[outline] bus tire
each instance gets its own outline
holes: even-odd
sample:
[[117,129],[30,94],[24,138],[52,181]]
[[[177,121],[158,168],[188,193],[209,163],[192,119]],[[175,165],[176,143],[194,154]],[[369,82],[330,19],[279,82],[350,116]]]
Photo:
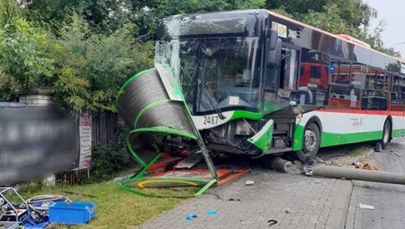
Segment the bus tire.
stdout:
[[382,149],[385,149],[390,141],[391,137],[391,121],[387,119],[384,124],[383,129],[383,133],[381,141],[380,141]]
[[318,126],[313,122],[309,124],[305,127],[304,133],[302,146],[302,150],[296,152],[297,158],[303,162],[305,162],[314,159],[320,147],[320,131]]

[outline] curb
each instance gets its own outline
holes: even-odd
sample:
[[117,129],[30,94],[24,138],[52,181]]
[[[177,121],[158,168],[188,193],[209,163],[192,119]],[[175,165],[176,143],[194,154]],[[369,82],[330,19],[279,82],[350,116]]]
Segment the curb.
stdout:
[[347,217],[347,213],[349,208],[352,192],[354,187],[352,181],[348,180],[341,180],[341,184],[338,188],[337,194],[333,202],[333,206],[328,217],[325,228],[336,229],[334,228],[338,229],[345,228],[345,225]]

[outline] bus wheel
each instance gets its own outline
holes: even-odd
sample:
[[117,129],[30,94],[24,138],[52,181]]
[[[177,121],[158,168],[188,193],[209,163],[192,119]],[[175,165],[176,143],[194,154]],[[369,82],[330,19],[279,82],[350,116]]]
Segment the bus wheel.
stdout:
[[380,140],[382,149],[385,149],[388,144],[390,141],[391,126],[391,122],[388,120],[386,120],[384,124],[383,131],[383,136],[381,142]]
[[305,129],[304,132],[303,143],[302,150],[301,150],[296,153],[297,157],[303,162],[305,162],[311,159],[314,159],[320,147],[320,131],[318,126],[314,123],[310,123]]

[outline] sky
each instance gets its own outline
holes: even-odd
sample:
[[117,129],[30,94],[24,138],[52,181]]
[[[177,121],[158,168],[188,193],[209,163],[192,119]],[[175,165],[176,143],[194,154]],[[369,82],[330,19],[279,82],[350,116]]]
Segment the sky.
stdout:
[[[385,20],[385,25],[384,30],[382,34],[382,39],[386,48],[390,48],[391,47],[400,52],[402,57],[405,58],[405,0],[362,0],[370,6],[376,9],[378,13],[378,17],[371,22],[373,28],[377,25],[380,20]],[[397,44],[402,42],[404,44]]]

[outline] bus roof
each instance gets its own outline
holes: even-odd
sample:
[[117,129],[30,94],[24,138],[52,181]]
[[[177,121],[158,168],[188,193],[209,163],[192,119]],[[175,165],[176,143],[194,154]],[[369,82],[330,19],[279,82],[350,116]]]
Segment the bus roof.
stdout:
[[213,12],[198,14],[200,13],[175,15],[164,18],[159,26],[157,30],[157,36],[158,40],[167,38],[172,39],[177,39],[178,37],[191,36],[218,36],[229,35],[252,36],[259,36],[263,29],[261,26],[263,24],[257,22],[262,20],[269,15],[263,10],[240,10],[238,11],[233,11]]
[[274,12],[269,10],[266,10],[268,14],[276,18],[278,18],[288,22],[291,22],[314,31],[316,31],[323,34],[331,37],[351,44],[357,47],[360,47],[371,51],[377,54],[379,54],[400,62],[404,64],[405,64],[405,59],[404,59],[400,57],[394,57],[371,48],[371,46],[367,43],[358,39],[357,39],[345,34],[334,34],[323,30],[304,23],[291,18],[285,16]]

